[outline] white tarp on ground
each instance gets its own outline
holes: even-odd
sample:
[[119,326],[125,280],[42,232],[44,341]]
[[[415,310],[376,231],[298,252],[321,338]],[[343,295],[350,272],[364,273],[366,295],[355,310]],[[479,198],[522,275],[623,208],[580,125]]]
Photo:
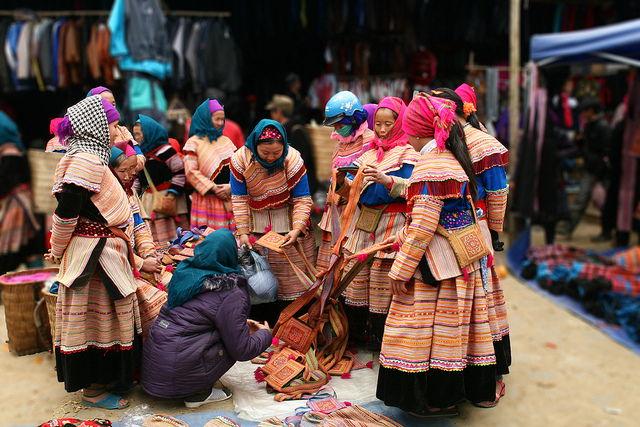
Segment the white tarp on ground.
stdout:
[[[254,376],[254,371],[259,365],[248,362],[238,362],[219,380],[232,390],[236,413],[240,418],[252,421],[259,422],[267,418],[276,416],[282,419],[287,416],[295,415],[296,408],[306,406],[306,400],[299,400],[279,402],[274,400],[274,394],[266,393],[266,382],[257,383]],[[378,368],[378,354],[359,349],[357,356],[364,364],[370,361],[374,361],[374,369],[365,368],[351,371],[351,378],[344,379],[334,375],[328,384],[336,391],[338,400],[361,405],[375,400]]]

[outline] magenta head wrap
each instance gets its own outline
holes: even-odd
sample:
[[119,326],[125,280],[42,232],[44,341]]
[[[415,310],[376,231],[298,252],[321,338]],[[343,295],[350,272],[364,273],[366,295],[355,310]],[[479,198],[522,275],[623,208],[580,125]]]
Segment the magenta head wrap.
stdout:
[[88,96],[98,95],[105,91],[112,92],[109,88],[101,86],[97,86],[99,87],[92,88],[89,92]]
[[120,119],[120,115],[117,110],[113,105],[103,98],[101,98],[101,101],[105,111],[108,123],[111,123]]
[[477,104],[475,91],[472,87],[465,83],[464,83],[454,90],[458,94],[463,102],[463,110],[466,119],[469,115],[477,110]]
[[411,135],[421,138],[434,138],[439,149],[444,149],[453,123],[456,119],[455,112],[455,103],[449,100],[432,96],[422,92],[415,97],[408,106],[404,116],[403,129],[407,135]]
[[366,104],[362,106],[364,107],[363,108],[367,113],[367,121],[369,129],[373,130],[374,128],[374,117],[376,109],[378,106],[375,104]]
[[124,152],[127,157],[135,156],[137,154],[133,145],[133,141],[132,140],[128,140],[126,141],[120,141],[115,143],[114,146]]
[[224,109],[217,99],[210,99],[209,102],[209,109],[211,114],[212,114],[217,111],[221,111],[220,110],[224,111]]

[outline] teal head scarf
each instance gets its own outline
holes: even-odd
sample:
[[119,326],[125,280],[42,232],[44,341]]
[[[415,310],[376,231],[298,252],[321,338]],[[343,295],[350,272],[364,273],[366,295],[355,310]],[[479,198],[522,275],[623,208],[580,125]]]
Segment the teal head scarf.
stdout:
[[168,132],[164,127],[151,118],[145,115],[139,114],[139,120],[135,123],[140,123],[142,130],[144,141],[137,141],[143,153],[147,153],[162,145],[168,144]]
[[221,129],[216,129],[213,125],[211,115],[212,115],[211,106],[215,104],[214,111],[223,110],[219,103],[215,100],[207,99],[197,108],[192,118],[189,131],[189,138],[195,135],[201,137],[207,136],[210,141],[216,141],[223,133],[226,122],[226,120]]
[[19,134],[18,128],[15,122],[8,117],[4,112],[0,111],[0,145],[7,143],[12,143],[18,147],[22,152],[27,151],[20,139]]
[[[263,119],[258,123],[245,142],[245,146],[249,148],[258,162],[269,171],[272,171],[279,167],[284,167],[284,161],[287,157],[289,144],[288,144],[286,130],[281,124],[276,121],[267,119]],[[264,129],[269,126],[272,126],[276,128],[278,132],[282,135],[284,146],[282,156],[276,161],[272,163],[266,163],[260,158],[256,150],[259,141]]]
[[169,309],[180,306],[199,293],[207,276],[222,275],[233,273],[239,274],[238,263],[238,253],[236,240],[232,232],[227,229],[218,229],[207,236],[202,242],[195,246],[194,256],[182,261],[175,270],[169,285],[168,298]]

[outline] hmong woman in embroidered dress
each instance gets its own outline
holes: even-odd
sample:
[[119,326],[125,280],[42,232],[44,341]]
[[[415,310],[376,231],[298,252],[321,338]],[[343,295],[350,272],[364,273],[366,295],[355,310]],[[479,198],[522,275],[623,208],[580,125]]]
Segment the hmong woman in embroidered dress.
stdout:
[[[137,142],[134,140],[132,135],[126,126],[122,126],[118,125],[116,130],[117,132],[114,143],[123,142],[133,140],[133,144],[136,151],[136,171],[139,172],[145,167],[146,158],[144,154],[141,150]],[[115,107],[116,107],[115,97],[109,88],[101,86],[93,88],[87,93],[87,97],[95,95],[100,95]]]
[[150,221],[150,228],[155,241],[161,244],[168,242],[176,238],[177,227],[181,226],[184,230],[189,228],[188,209],[184,189],[186,181],[184,165],[180,156],[168,141],[168,133],[164,127],[149,117],[139,114],[139,118],[133,128],[134,135],[147,159],[145,167],[158,192],[166,192],[166,196],[173,197],[176,204],[179,224],[174,217],[163,216],[153,212],[153,194],[147,179],[146,173],[139,173],[136,188],[147,189],[141,197],[143,219]]
[[0,275],[15,269],[30,256],[34,254],[33,247],[37,231],[40,227],[32,211],[32,198],[29,184],[31,180],[29,164],[26,155],[26,150],[20,139],[17,125],[4,112],[0,111],[0,181],[2,185],[0,189]]
[[[395,97],[386,97],[381,100],[374,114],[374,121],[376,136],[372,141],[369,150],[352,163],[357,166],[364,167],[365,181],[359,200],[361,205],[359,219],[351,223],[344,248],[346,254],[353,254],[375,243],[380,243],[391,236],[395,236],[405,225],[406,201],[398,190],[402,180],[409,178],[419,155],[409,143],[402,127],[406,107],[402,99]],[[350,335],[353,338],[364,336],[366,327],[369,349],[379,350],[384,328],[384,323],[391,301],[388,273],[395,258],[395,252],[379,252],[373,260],[373,264],[365,266],[349,285],[343,294],[346,302],[345,310],[349,319]],[[351,182],[349,178],[336,192],[341,196],[348,198]],[[339,186],[344,175],[339,172],[337,178]],[[346,272],[352,267],[347,265]],[[355,258],[351,264],[358,262]]]
[[108,392],[106,388],[118,382],[126,385],[132,383],[135,369],[139,364],[141,345],[141,326],[133,274],[132,247],[134,220],[126,193],[114,174],[109,171],[110,149],[115,137],[119,115],[113,106],[100,96],[90,96],[67,110],[67,115],[58,126],[58,134],[67,141],[67,153],[57,166],[54,177],[53,193],[59,201],[54,216],[50,250],[45,256],[48,261],[61,265],[57,280],[60,284],[56,312],[55,352],[58,380],[64,383],[68,393],[83,389],[83,405],[117,409],[127,407],[129,402]]
[[132,141],[116,143],[111,149],[110,166],[125,190],[129,199],[134,221],[133,240],[135,265],[133,273],[137,284],[136,294],[138,301],[141,320],[142,336],[144,341],[151,326],[155,320],[162,306],[167,300],[167,293],[163,290],[156,288],[149,279],[162,272],[162,265],[156,252],[155,244],[146,223],[141,218],[139,204],[139,200],[136,194],[132,189],[133,181],[136,175],[136,167],[137,163],[136,154]]
[[[480,129],[481,125],[475,113],[475,93],[469,85],[463,84],[454,91],[447,88],[437,89],[439,97],[451,100],[456,104],[456,119],[461,123],[476,176],[478,192],[478,200],[476,206],[481,227],[489,229],[491,240],[486,243],[495,250],[502,250],[502,242],[500,242],[498,233],[502,231],[507,201],[508,185],[504,168],[508,162],[508,151],[499,141]],[[483,258],[483,272],[486,276],[488,288],[489,309],[489,318],[497,361],[497,389],[498,395],[503,388],[502,375],[510,373],[508,368],[511,363],[511,355],[509,331],[505,298],[492,258],[490,256],[485,262]],[[497,405],[498,397],[495,401]]]
[[[363,153],[369,150],[369,145],[376,134],[367,126],[367,114],[359,100],[352,92],[342,91],[334,95],[328,102],[325,108],[325,116],[324,125],[335,127],[330,137],[337,142],[332,158],[332,171],[340,167],[348,166]],[[346,200],[333,192],[330,187],[327,197],[324,212],[319,225],[322,231],[322,238],[318,253],[317,270],[324,270],[328,269],[331,252],[333,247],[331,222],[332,220],[331,205],[335,205],[340,215],[346,204]],[[349,224],[341,224],[342,228]]]
[[197,108],[190,126],[188,139],[183,149],[185,155],[183,159],[188,182],[197,190],[192,194],[191,217],[191,228],[205,225],[214,229],[227,228],[235,231],[231,201],[230,174],[229,166],[231,157],[236,149],[234,143],[227,137],[222,134],[225,123],[225,116],[224,109],[217,100],[208,99]]
[[[316,247],[314,234],[310,228],[309,217],[313,203],[309,190],[304,163],[299,152],[288,145],[286,131],[277,121],[263,119],[256,126],[245,142],[245,146],[237,150],[231,160],[231,186],[233,207],[239,244],[252,247],[252,236],[257,239],[269,230],[286,236],[282,246],[293,263],[304,268],[303,259],[293,246],[297,241],[310,264],[315,266],[316,258]],[[306,289],[299,280],[284,255],[266,249],[266,255],[272,270],[279,282],[278,303],[269,318],[258,319],[272,321],[277,320],[280,311],[287,303],[303,294]]]
[[381,352],[377,395],[386,405],[395,406],[420,416],[454,416],[458,414],[457,405],[466,399],[474,403],[493,401],[495,397],[496,360],[487,313],[487,299],[478,260],[461,270],[448,239],[434,232],[440,223],[447,231],[470,225],[473,220],[467,195],[476,195],[475,176],[461,129],[455,122],[453,102],[421,93],[408,105],[403,127],[412,145],[422,155],[408,182],[407,199],[409,213],[405,227],[397,237],[400,248],[389,274],[393,298],[385,326]]
[[[133,140],[133,144],[136,151],[136,171],[141,171],[145,164],[146,158],[133,138],[127,127],[118,125],[116,129],[116,134],[115,143]],[[56,118],[51,120],[50,125],[50,133],[54,135],[47,143],[45,150],[47,152],[58,152],[65,153],[67,148],[65,142],[60,140],[56,132],[57,126],[62,119],[63,118]],[[87,93],[86,97],[97,95],[100,95],[116,108],[116,102],[113,94],[110,89],[102,86],[94,87]]]

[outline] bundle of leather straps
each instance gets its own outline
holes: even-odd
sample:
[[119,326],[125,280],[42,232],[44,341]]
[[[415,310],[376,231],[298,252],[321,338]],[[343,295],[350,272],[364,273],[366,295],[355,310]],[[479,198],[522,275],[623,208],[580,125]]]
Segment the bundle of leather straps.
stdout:
[[[277,392],[275,400],[297,399],[306,394],[315,393],[330,380],[329,371],[342,360],[348,343],[348,324],[346,315],[338,298],[362,267],[372,260],[380,246],[362,252],[368,256],[366,261],[357,264],[348,272],[343,271],[346,264],[342,251],[342,247],[346,239],[347,228],[339,226],[349,224],[355,213],[364,178],[361,169],[353,180],[348,203],[338,223],[338,210],[332,212],[334,220],[332,227],[334,244],[328,269],[317,273],[315,277],[308,277],[303,269],[291,263],[292,267],[298,276],[309,289],[283,310],[273,330],[275,336],[286,343],[284,349],[291,348],[297,352],[278,358],[279,353],[271,355],[274,362],[268,366],[266,380]],[[306,306],[310,306],[307,312],[298,318],[294,316]],[[336,185],[335,171],[331,185]],[[277,363],[276,358],[282,362]]]

